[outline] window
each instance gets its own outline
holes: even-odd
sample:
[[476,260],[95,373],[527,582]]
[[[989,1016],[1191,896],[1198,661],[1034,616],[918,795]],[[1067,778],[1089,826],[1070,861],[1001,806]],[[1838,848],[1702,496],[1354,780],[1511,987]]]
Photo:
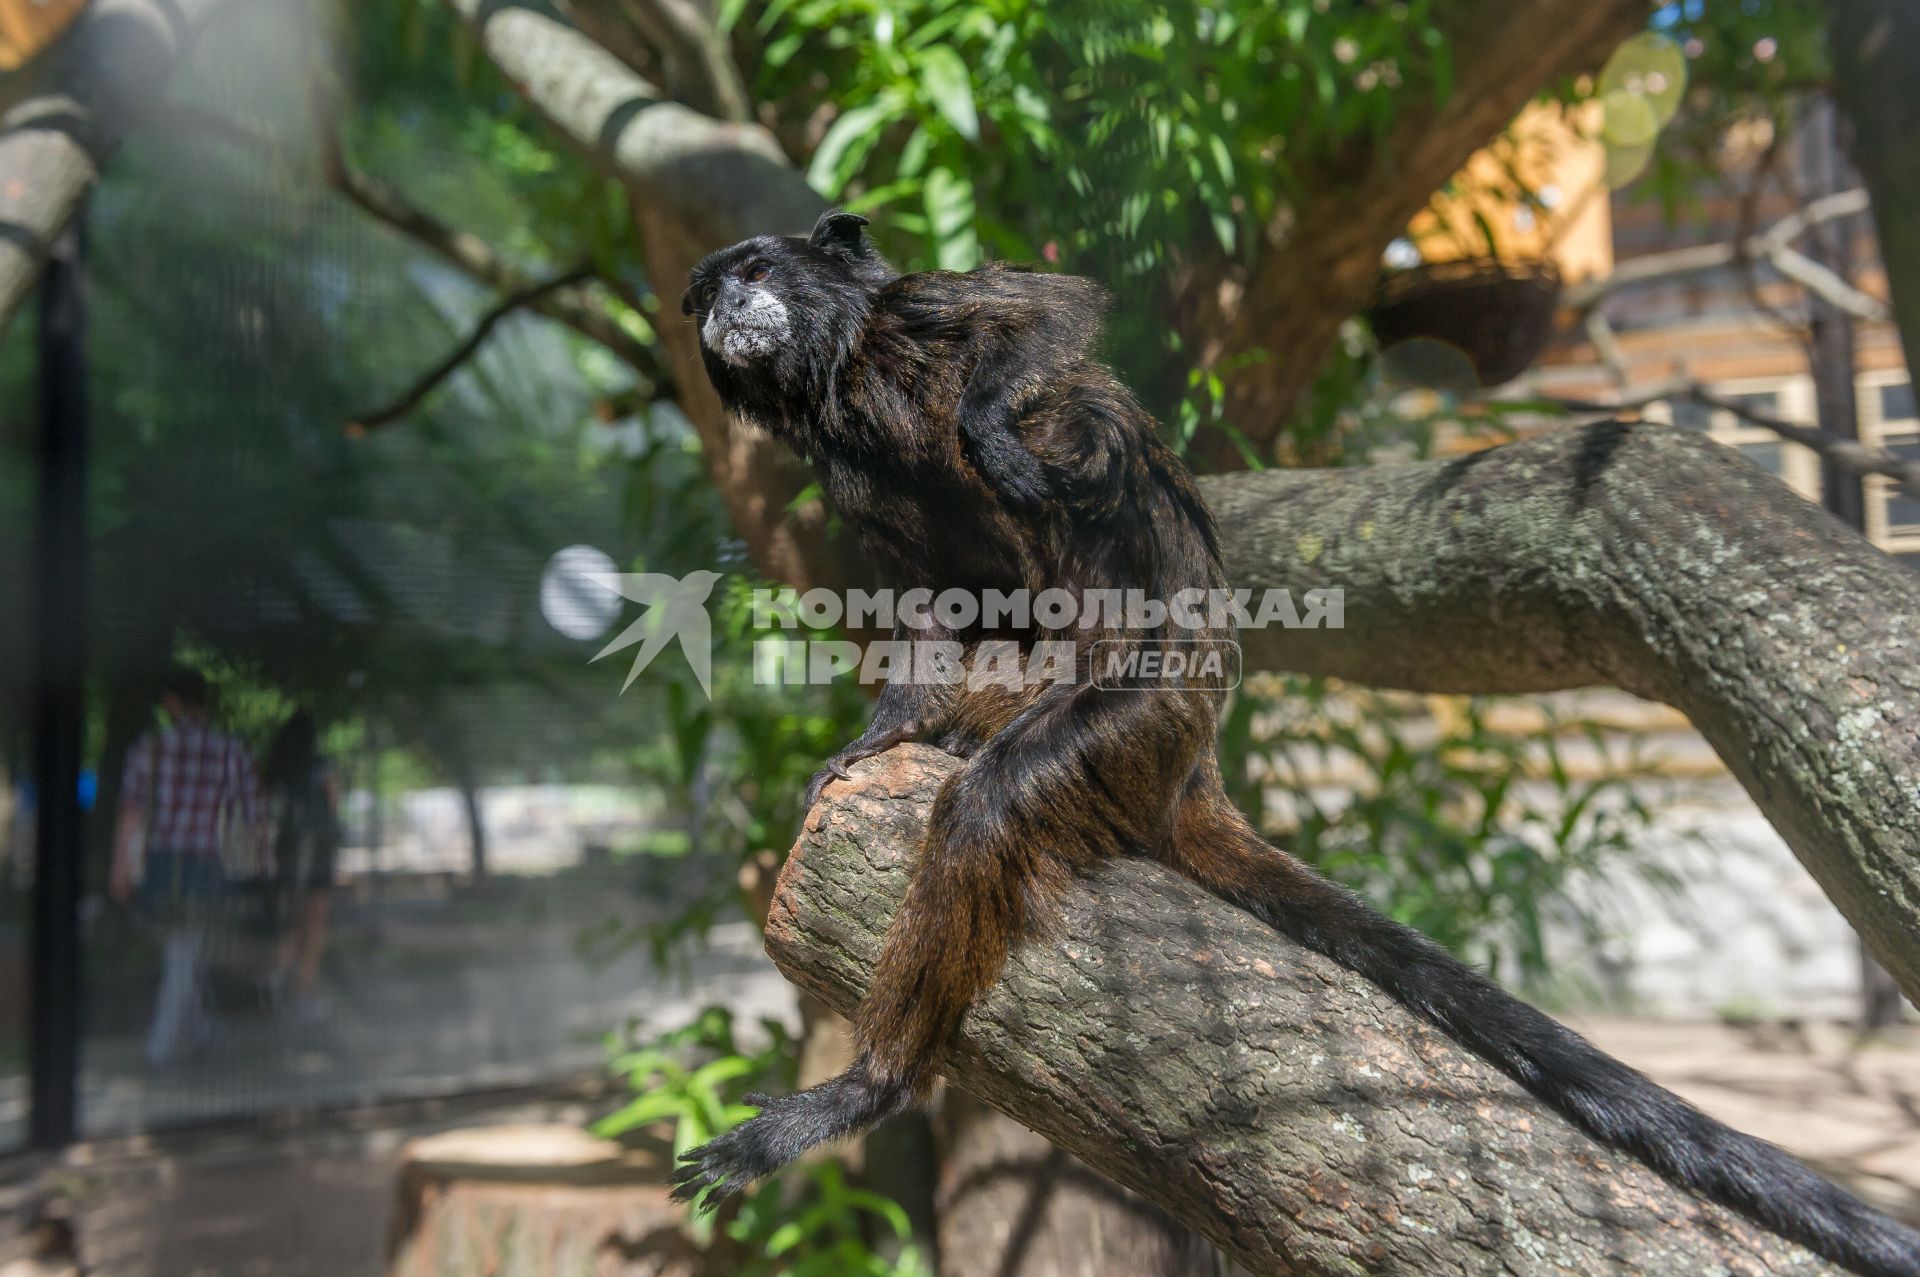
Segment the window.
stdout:
[[[1889,535],[1920,535],[1920,497],[1890,484],[1885,507],[1885,523]],[[1908,435],[1903,439],[1888,437],[1883,442],[1887,450],[1906,462],[1920,462],[1920,435]]]
[[1752,442],[1738,444],[1738,450],[1751,461],[1776,477],[1783,477],[1786,463],[1785,446],[1782,442]]
[[1914,388],[1911,380],[1882,385],[1879,389],[1879,401],[1880,417],[1883,422],[1911,421],[1920,416],[1920,412],[1916,412],[1916,401]]
[[1731,403],[1748,412],[1767,417],[1780,418],[1782,414],[1779,393],[1774,391],[1732,393],[1724,397]]
[[1712,428],[1714,414],[1712,410],[1697,401],[1683,400],[1670,405],[1671,425],[1707,432]]
[[[1920,415],[1917,411],[1913,381],[1902,372],[1865,373],[1860,380],[1861,428],[1863,439],[1906,461],[1920,461]],[[1885,549],[1911,561],[1920,553],[1920,495],[1912,494],[1884,479],[1874,479],[1868,484],[1868,534]]]

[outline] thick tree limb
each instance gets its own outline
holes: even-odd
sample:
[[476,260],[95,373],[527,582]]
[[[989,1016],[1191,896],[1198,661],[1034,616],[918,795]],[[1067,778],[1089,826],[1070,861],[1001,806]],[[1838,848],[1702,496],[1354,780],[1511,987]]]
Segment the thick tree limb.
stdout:
[[[1491,1068],[1422,1024],[1380,992],[1154,864],[1122,861],[1075,885],[1049,934],[1022,947],[946,1053],[946,1076],[1210,1237],[1254,1274],[1433,1277],[1599,1277],[1662,1273],[1829,1274],[1837,1269],[1593,1143]],[[790,979],[844,1013],[858,1001],[903,888],[931,800],[958,763],[927,747],[903,747],[860,767],[815,810],[781,877],[766,931],[769,951]]]
[[1338,676],[1363,683],[1438,692],[1530,692],[1613,684],[1679,708],[1699,729],[1911,999],[1920,997],[1920,576],[1729,450],[1672,427],[1607,423],[1556,432],[1451,461],[1327,472],[1271,471],[1206,480],[1236,588],[1344,589],[1343,630],[1252,630],[1243,635],[1247,665]]
[[[770,133],[755,124],[717,120],[672,100],[612,53],[525,0],[445,0],[472,27],[488,57],[559,134],[589,154],[651,204],[702,230],[717,245],[765,231],[804,229],[825,205],[793,170]],[[659,284],[663,293],[671,292],[671,280]]]
[[226,0],[96,0],[54,47],[28,68],[17,85],[9,86],[6,112],[0,116],[0,328],[4,327],[36,280],[50,248],[127,134],[144,120],[188,46]]
[[659,56],[676,96],[696,110],[724,121],[743,122],[752,118],[751,97],[730,52],[727,39],[706,11],[693,0],[570,0],[569,11],[598,38],[623,23],[631,27]]

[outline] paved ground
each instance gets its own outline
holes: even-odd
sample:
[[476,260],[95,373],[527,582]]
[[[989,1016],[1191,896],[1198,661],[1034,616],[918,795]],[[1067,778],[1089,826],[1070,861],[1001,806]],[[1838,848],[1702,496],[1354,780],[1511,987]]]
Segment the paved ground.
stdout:
[[408,1138],[458,1126],[509,1121],[583,1122],[590,1119],[589,1105],[556,1086],[545,1095],[490,1096],[436,1103],[398,1105],[278,1131],[238,1130],[102,1143],[41,1178],[65,1189],[77,1206],[81,1257],[95,1277],[374,1277],[382,1270],[397,1151]]
[[[64,1188],[77,1204],[85,1257],[99,1277],[375,1277],[380,1269],[396,1149],[411,1135],[466,1124],[516,1120],[584,1120],[590,1105],[559,1089],[551,1094],[406,1105],[276,1129],[251,1128],[101,1144],[34,1178]],[[1859,1046],[1840,1030],[1590,1021],[1582,1025],[1599,1043],[1723,1118],[1805,1156],[1897,1213],[1920,1222],[1920,1032],[1897,1044]],[[36,1168],[18,1164],[12,1178],[19,1182]]]

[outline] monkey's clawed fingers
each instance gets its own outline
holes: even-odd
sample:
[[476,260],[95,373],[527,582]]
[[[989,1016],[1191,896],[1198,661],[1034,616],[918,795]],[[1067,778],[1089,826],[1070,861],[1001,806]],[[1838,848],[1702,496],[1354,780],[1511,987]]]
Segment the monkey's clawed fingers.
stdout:
[[830,760],[810,779],[805,796],[805,806],[809,810],[816,805],[827,784],[836,779],[843,780],[851,780],[851,775],[842,759],[846,755],[842,755]]
[[895,745],[912,739],[924,729],[918,719],[869,735],[864,735],[832,757],[810,781],[805,796],[808,810],[816,805],[826,785],[835,779],[851,780],[850,766],[884,752]]
[[[743,1191],[754,1182],[774,1172],[811,1144],[803,1136],[808,1116],[818,1105],[817,1097],[811,1100],[804,1095],[775,1098],[763,1093],[749,1093],[742,1101],[761,1110],[761,1114],[680,1155],[680,1164],[669,1177],[674,1201],[689,1202],[711,1189],[702,1208],[709,1209],[720,1199]],[[803,1135],[800,1143],[794,1143],[795,1134]]]
[[741,1133],[748,1127],[748,1122],[680,1155],[680,1164],[669,1177],[672,1199],[681,1203],[691,1202],[707,1190],[711,1190],[701,1208],[709,1210],[721,1199],[739,1193],[767,1172],[750,1164]]

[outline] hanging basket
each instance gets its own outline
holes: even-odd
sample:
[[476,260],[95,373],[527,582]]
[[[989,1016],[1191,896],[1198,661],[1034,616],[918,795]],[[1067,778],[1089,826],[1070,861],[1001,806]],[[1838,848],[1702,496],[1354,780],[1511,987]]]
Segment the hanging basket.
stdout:
[[1391,274],[1383,280],[1367,315],[1383,353],[1414,343],[1435,343],[1463,355],[1479,387],[1497,386],[1515,378],[1534,362],[1551,337],[1561,286],[1559,270],[1552,262],[1511,262],[1482,258],[1429,264]]

